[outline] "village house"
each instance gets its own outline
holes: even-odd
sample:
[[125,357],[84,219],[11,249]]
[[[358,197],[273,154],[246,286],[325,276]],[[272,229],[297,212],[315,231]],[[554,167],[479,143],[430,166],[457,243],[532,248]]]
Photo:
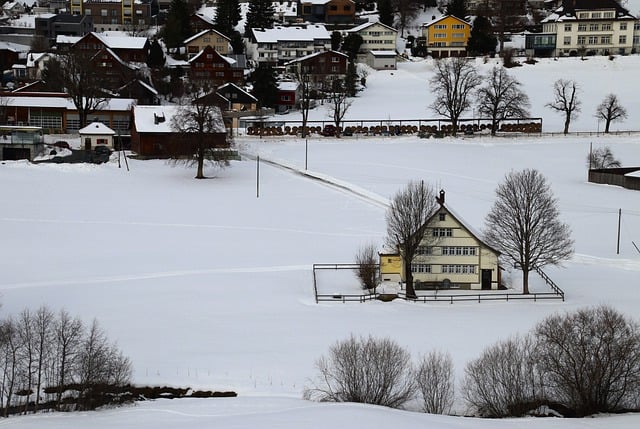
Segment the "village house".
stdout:
[[69,10],[72,15],[89,15],[92,17],[94,29],[99,32],[110,31],[126,31],[147,29],[152,22],[152,0],[117,0],[113,1],[97,0],[70,0],[69,5]]
[[332,82],[346,78],[348,62],[348,57],[346,54],[332,50],[328,50],[307,55],[291,61],[285,64],[285,71],[301,79],[305,79],[309,82],[312,89],[325,90],[331,89]]
[[222,55],[228,55],[230,51],[230,38],[213,29],[205,29],[187,39],[183,42],[189,59],[191,59],[208,46],[212,47],[217,52]]
[[116,35],[110,35],[103,33],[91,32],[79,39],[70,49],[78,49],[84,52],[91,52],[96,53],[106,48],[110,50],[123,62],[142,63],[146,62],[150,47],[150,43],[146,37],[139,37]]
[[306,55],[331,49],[331,36],[324,25],[317,24],[302,26],[277,26],[271,29],[251,29],[252,36],[247,44],[247,57],[259,63],[269,64],[273,66],[282,65],[287,62]]
[[[177,130],[173,123],[173,117],[178,113],[181,106],[136,106],[132,108],[131,148],[139,156],[145,158],[166,158],[174,155],[191,155],[195,152],[194,145],[197,138],[197,133],[184,133]],[[207,136],[208,146],[212,148],[228,148],[227,134],[220,112],[220,128]]]
[[354,1],[350,0],[299,0],[299,8],[298,6],[299,15],[303,20],[314,23],[341,24],[351,24],[355,22],[356,5]]
[[236,61],[219,53],[212,46],[207,46],[195,56],[189,60],[190,67],[189,76],[191,82],[204,86],[215,87],[231,82],[240,85],[244,85],[244,70],[240,68],[235,67]]
[[[9,125],[22,126],[35,126],[40,127],[47,133],[76,133],[80,128],[79,115],[76,108],[70,98],[66,94],[35,92],[13,92],[0,94],[6,101],[6,118],[5,122]],[[131,107],[137,101],[132,99],[110,98],[100,105],[99,109],[87,115],[90,121],[101,122],[113,129],[127,135],[129,134]]]
[[379,22],[367,22],[346,31],[345,34],[357,34],[361,36],[363,40],[357,55],[357,61],[365,63],[368,57],[368,52],[372,51],[387,51],[396,52],[397,30]]
[[98,146],[103,145],[113,150],[113,139],[116,132],[100,122],[92,122],[78,131],[83,149],[90,150]]
[[40,14],[35,17],[35,34],[46,38],[53,45],[58,35],[72,36],[81,37],[88,33],[94,31],[93,23],[91,15],[74,15],[68,14]]
[[561,56],[631,54],[634,46],[634,30],[637,19],[615,0],[600,0],[596,3],[592,0],[573,0],[565,2],[550,15],[542,21],[543,29],[543,34],[533,34],[528,36],[525,43],[527,52],[532,55]]
[[[439,206],[435,213],[427,222],[424,244],[420,246],[411,266],[416,289],[454,288],[480,290],[495,290],[501,286],[501,275],[498,258],[500,253],[481,240],[480,234],[467,224],[445,204],[445,192],[441,190],[437,199]],[[402,257],[398,252],[384,252],[379,254],[381,279],[385,281],[400,282],[405,280]]]
[[426,41],[428,53],[435,58],[439,58],[465,56],[467,43],[470,36],[471,24],[461,19],[451,15],[444,15],[422,25],[422,34]]
[[280,81],[278,84],[278,89],[276,105],[276,111],[279,113],[284,113],[289,111],[295,109],[298,104],[300,97],[300,84],[296,81]]

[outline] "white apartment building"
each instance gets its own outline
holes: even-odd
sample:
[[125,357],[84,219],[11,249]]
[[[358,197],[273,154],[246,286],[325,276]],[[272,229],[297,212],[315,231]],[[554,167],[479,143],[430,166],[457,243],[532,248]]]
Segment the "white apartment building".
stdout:
[[379,22],[368,22],[346,31],[346,34],[354,33],[358,34],[362,37],[363,41],[358,53],[357,62],[367,62],[368,54],[369,51],[391,51],[395,53],[396,49],[397,34],[397,30],[391,27],[385,25]]
[[556,56],[627,54],[632,53],[634,45],[634,30],[637,20],[629,11],[621,6],[614,0],[568,0],[543,21],[543,33],[556,34]]

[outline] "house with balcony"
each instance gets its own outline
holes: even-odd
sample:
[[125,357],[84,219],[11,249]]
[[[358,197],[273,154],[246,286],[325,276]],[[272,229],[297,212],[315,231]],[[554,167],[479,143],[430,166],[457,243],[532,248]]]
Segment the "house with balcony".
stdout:
[[281,65],[298,58],[314,53],[329,50],[331,46],[331,36],[324,25],[316,24],[301,26],[277,26],[271,29],[261,29],[255,28],[251,29],[251,36],[247,45],[247,57],[259,63],[265,63],[274,66]]
[[395,57],[398,30],[378,22],[367,22],[346,31],[345,34],[357,34],[361,36],[363,40],[357,55],[357,61],[365,63],[368,59],[370,50],[378,52],[384,51],[393,52]]
[[444,15],[422,25],[422,34],[426,41],[427,52],[434,58],[441,58],[462,56],[466,56],[466,48],[472,27],[470,23],[457,17],[450,15]]
[[212,46],[206,46],[202,51],[189,60],[190,68],[189,77],[192,82],[204,85],[217,87],[227,83],[233,83],[237,85],[244,85],[244,69],[235,67],[236,61],[219,53]]
[[[624,54],[632,53],[634,46],[635,26],[638,19],[632,15],[615,0],[565,0],[554,12],[542,21],[543,33],[550,35],[555,33],[555,51],[550,54],[554,56],[601,55]],[[537,46],[533,44],[534,53]]]
[[[451,288],[481,290],[495,290],[501,286],[501,269],[499,265],[499,252],[483,241],[473,227],[469,225],[445,203],[445,192],[441,191],[436,199],[440,206],[426,222],[425,237],[410,264],[416,290],[425,289],[446,289]],[[402,255],[393,251],[380,252],[380,272],[382,281],[405,282],[404,265]]]
[[208,46],[212,47],[216,51],[222,55],[228,55],[230,51],[230,38],[217,31],[214,29],[205,29],[187,39],[183,42],[189,59],[191,59]]
[[298,11],[301,18],[308,22],[316,23],[339,24],[351,24],[355,22],[356,3],[352,0],[299,0]]
[[300,79],[306,79],[310,84],[310,88],[320,90],[327,90],[331,89],[332,82],[346,78],[348,63],[348,55],[334,50],[327,50],[329,51],[318,52],[298,58],[289,62],[284,65],[286,72],[296,76]]
[[92,18],[95,31],[101,32],[108,31],[121,31],[142,30],[147,29],[152,22],[152,0],[146,0],[69,0],[69,10],[72,15],[88,15]]

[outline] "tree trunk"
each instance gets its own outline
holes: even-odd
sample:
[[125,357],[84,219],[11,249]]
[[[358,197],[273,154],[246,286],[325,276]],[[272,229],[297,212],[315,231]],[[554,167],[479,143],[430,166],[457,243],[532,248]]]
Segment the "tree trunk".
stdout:
[[563,132],[566,136],[569,132],[569,130],[570,120],[567,118],[565,121],[564,126],[564,130]]
[[406,294],[407,298],[411,299],[415,299],[417,297],[415,291],[413,283],[413,278],[411,270],[411,263],[409,262],[410,263],[405,262],[405,276]]
[[610,124],[611,120],[609,119],[607,119],[605,123],[605,131],[603,132],[608,133],[609,133]]
[[524,294],[528,295],[529,293],[528,281],[529,277],[529,271],[525,269],[523,269],[523,294]]
[[204,150],[202,147],[198,149],[197,160],[197,174],[195,178],[198,179],[203,179],[205,178],[203,169],[204,165]]

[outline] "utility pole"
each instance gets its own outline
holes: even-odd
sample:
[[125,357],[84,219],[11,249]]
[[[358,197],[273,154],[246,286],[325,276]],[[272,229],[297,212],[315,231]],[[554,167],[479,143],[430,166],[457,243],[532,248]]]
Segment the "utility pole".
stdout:
[[256,198],[259,198],[259,171],[260,161],[259,154],[256,159],[257,162],[256,167]]
[[617,239],[617,254],[621,253],[620,252],[620,238],[621,220],[621,209],[619,209],[618,216],[618,220]]

